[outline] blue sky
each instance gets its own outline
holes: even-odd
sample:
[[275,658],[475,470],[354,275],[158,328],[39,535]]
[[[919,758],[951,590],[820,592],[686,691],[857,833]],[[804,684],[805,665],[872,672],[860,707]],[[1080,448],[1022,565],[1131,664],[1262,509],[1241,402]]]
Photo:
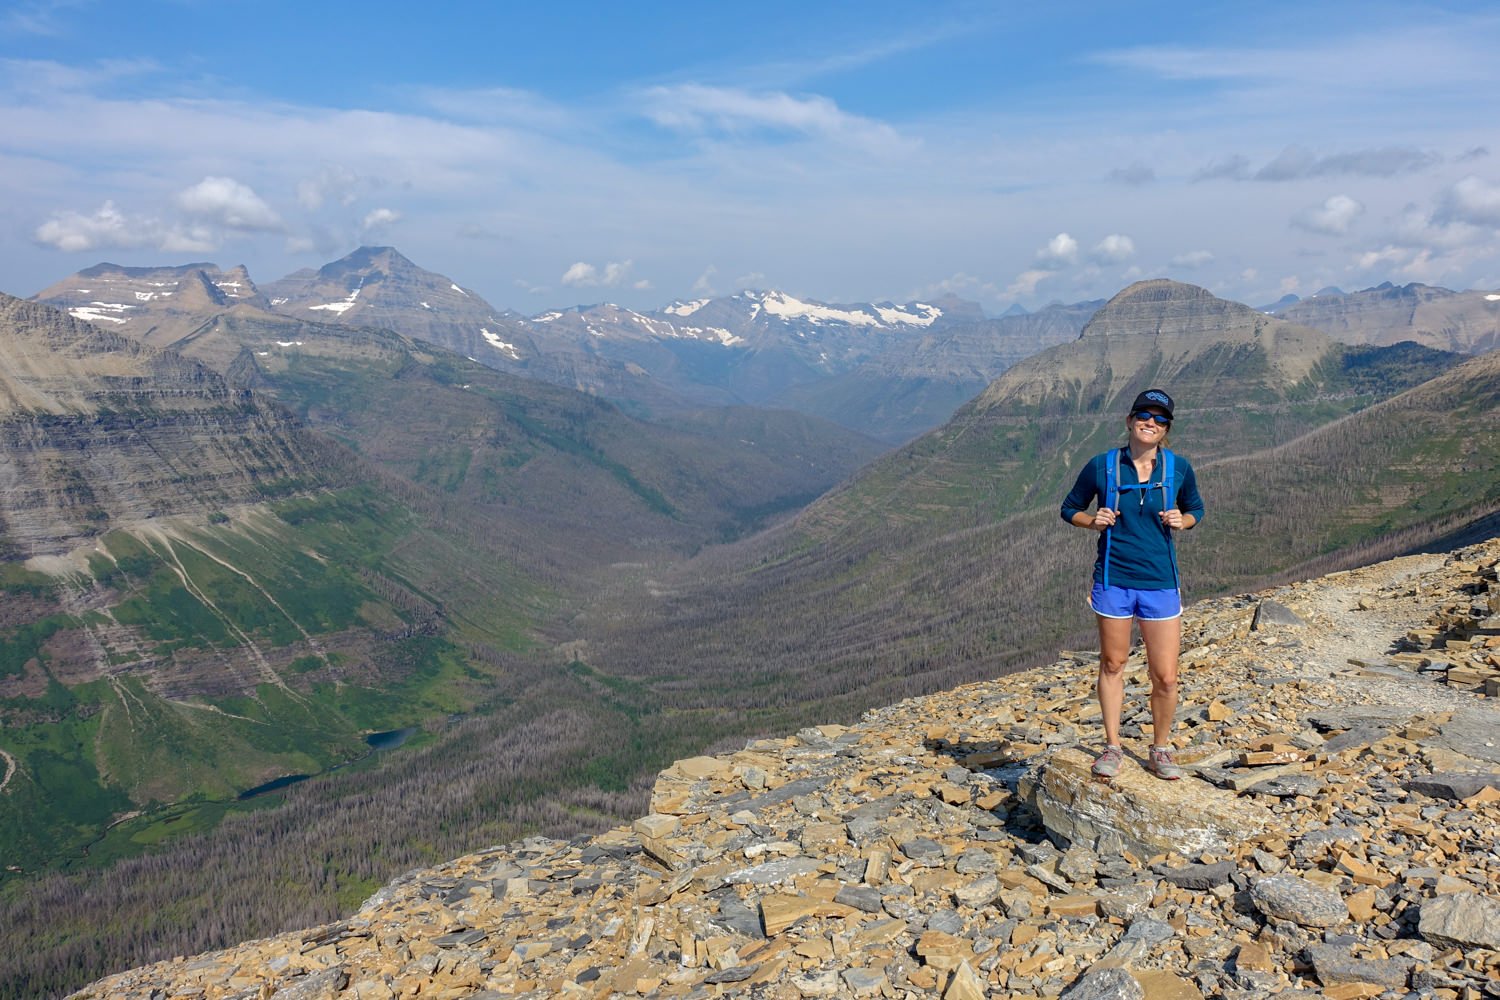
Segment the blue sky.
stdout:
[[393,244],[414,260],[522,313],[605,300],[642,308],[755,286],[831,302],[923,299],[953,292],[992,311],[1109,296],[1136,278],[1170,276],[1254,305],[1324,287],[1419,281],[1459,288],[1500,287],[1500,12],[1492,3],[1060,3],[1043,10],[998,3],[386,3],[15,0],[0,6],[0,290],[25,296],[95,262],[245,264],[260,283],[338,258],[362,243]]

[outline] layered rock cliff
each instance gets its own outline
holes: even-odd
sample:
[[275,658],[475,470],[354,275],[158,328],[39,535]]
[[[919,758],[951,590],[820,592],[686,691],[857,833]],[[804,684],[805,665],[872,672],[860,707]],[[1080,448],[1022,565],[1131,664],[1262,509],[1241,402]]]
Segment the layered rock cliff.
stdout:
[[1272,591],[1199,603],[1186,615],[1177,747],[1190,776],[1174,784],[1155,780],[1138,766],[1150,737],[1143,663],[1133,657],[1127,678],[1126,769],[1106,785],[1086,773],[1098,736],[1091,653],[1066,654],[1050,667],[869,711],[860,722],[753,742],[737,753],[679,761],[657,779],[649,815],[585,843],[534,838],[400,876],[344,921],[119,974],[74,994],[77,998],[132,997],[770,997],[1313,997],[1492,997],[1500,978],[1500,579],[1500,538],[1448,555],[1417,555]]
[[0,526],[7,555],[25,557],[62,552],[114,525],[169,514],[208,513],[261,497],[265,489],[293,480],[313,467],[313,444],[285,412],[242,390],[230,389],[218,375],[194,362],[77,320],[49,307],[0,295]]

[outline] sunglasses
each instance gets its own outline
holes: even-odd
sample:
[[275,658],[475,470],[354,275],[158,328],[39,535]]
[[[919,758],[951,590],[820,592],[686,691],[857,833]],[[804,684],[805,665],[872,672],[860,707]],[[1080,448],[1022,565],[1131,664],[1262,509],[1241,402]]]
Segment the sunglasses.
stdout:
[[1166,427],[1170,426],[1172,422],[1172,418],[1164,415],[1142,410],[1131,413],[1131,418],[1142,421],[1149,420],[1153,421],[1159,425]]

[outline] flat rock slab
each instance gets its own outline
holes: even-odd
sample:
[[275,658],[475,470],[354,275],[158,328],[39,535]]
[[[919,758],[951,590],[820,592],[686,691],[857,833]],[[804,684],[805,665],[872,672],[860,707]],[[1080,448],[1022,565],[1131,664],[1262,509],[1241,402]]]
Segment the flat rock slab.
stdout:
[[1440,947],[1478,948],[1500,950],[1500,900],[1473,892],[1456,892],[1422,903],[1418,931],[1424,939]]
[[1443,772],[1416,778],[1406,783],[1406,789],[1434,798],[1455,800],[1466,799],[1487,787],[1500,789],[1500,773]]
[[1106,856],[1127,848],[1147,856],[1170,851],[1189,856],[1203,852],[1220,852],[1264,830],[1273,815],[1263,803],[1247,800],[1198,780],[1161,781],[1128,759],[1117,778],[1105,783],[1091,775],[1092,757],[1076,746],[1053,751],[1021,778],[1020,795],[1037,810],[1050,834],[1072,844],[1083,844]]
[[1349,910],[1338,891],[1323,888],[1293,874],[1278,874],[1260,880],[1251,888],[1251,899],[1256,907],[1268,918],[1289,921],[1308,928],[1327,928],[1339,925],[1349,919]]

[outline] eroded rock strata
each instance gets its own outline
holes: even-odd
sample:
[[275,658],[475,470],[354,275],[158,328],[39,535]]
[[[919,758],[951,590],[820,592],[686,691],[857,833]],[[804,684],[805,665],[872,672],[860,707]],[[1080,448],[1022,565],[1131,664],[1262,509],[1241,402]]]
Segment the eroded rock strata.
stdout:
[[648,816],[584,843],[533,838],[399,877],[345,921],[119,974],[77,993],[77,998],[712,997],[1266,997],[1271,996],[1484,998],[1500,991],[1500,589],[1500,538],[1449,556],[1416,556],[1250,596],[1200,602],[1187,615],[1177,745],[1190,777],[1162,783],[1139,768],[1149,736],[1143,664],[1133,661],[1127,693],[1127,767],[1111,785],[1086,775],[1098,730],[1090,654],[1068,654],[1046,668],[869,711],[856,726],[824,726],[750,744],[736,754],[681,760],[657,779]]

